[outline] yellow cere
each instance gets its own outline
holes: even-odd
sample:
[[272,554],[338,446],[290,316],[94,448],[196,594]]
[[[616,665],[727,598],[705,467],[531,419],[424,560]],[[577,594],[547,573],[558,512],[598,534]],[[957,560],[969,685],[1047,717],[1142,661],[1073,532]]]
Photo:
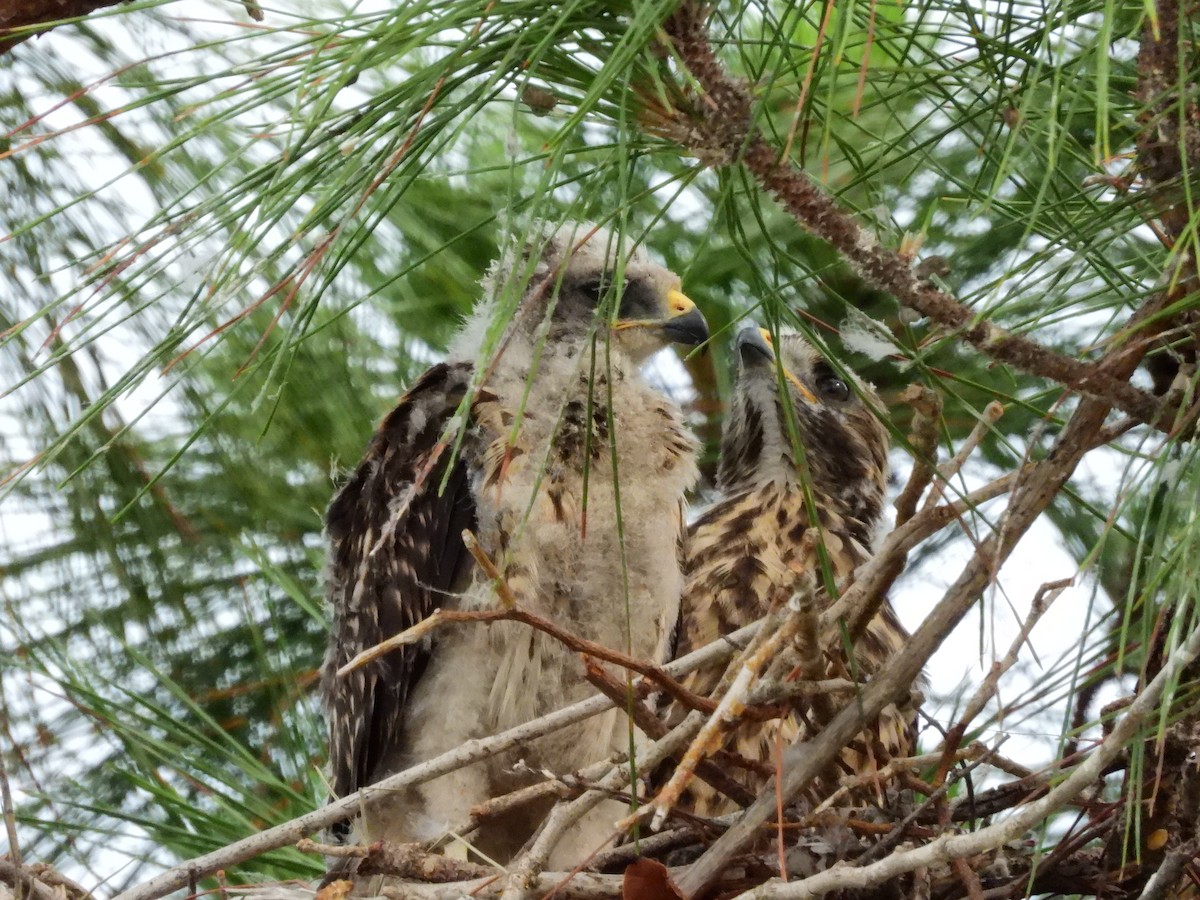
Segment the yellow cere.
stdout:
[[679,290],[670,290],[667,295],[667,302],[670,316],[674,317],[686,314],[695,309],[695,303],[688,297]]

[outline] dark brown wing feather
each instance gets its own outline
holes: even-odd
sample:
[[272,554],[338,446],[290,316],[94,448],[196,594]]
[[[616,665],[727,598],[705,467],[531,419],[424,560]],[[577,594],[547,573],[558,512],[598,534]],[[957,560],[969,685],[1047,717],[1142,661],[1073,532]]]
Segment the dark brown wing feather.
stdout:
[[355,473],[336,496],[325,517],[330,547],[330,573],[328,589],[334,620],[323,676],[329,728],[332,793],[341,798],[379,779],[379,764],[395,751],[407,699],[429,660],[429,641],[396,649],[373,663],[338,679],[334,673],[356,654],[426,618],[437,607],[447,605],[448,595],[461,587],[472,562],[461,539],[462,529],[475,527],[475,512],[465,464],[459,459],[446,479],[451,450],[440,443],[447,423],[465,396],[472,370],[470,364],[438,364],[424,373],[380,425]]

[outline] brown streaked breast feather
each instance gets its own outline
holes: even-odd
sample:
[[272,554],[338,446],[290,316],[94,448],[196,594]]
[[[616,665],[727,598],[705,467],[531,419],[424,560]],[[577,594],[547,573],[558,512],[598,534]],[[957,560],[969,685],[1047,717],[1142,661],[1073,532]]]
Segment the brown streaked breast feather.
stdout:
[[[790,599],[793,592],[822,584],[820,555],[805,537],[812,524],[800,490],[791,486],[769,484],[728,496],[711,507],[691,527],[677,656],[683,655],[752,622]],[[841,640],[824,649],[828,677],[869,679],[902,647],[907,635],[885,601],[853,647],[850,659]],[[839,769],[845,772],[868,773],[891,757],[911,754],[915,739],[912,710],[891,704],[841,754]],[[730,736],[725,746],[753,763],[772,765],[777,739],[786,746],[805,737],[809,730],[806,710],[800,708],[779,720],[742,723]],[[838,515],[822,507],[818,510],[824,549],[838,579],[850,573],[868,554]],[[689,789],[686,802],[697,815],[718,816],[736,809],[736,804],[698,780]],[[712,667],[692,673],[684,682],[691,690],[708,696],[718,687],[725,669]],[[758,793],[767,783],[761,771],[749,768],[729,773],[749,789]],[[819,588],[818,609],[828,604],[824,590]],[[668,716],[674,721],[682,719],[683,711],[675,709]]]

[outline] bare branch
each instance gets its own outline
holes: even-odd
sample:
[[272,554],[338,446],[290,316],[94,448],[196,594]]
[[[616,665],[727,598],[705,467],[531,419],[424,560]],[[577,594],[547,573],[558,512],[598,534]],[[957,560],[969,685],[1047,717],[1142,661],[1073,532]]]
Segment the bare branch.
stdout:
[[368,846],[354,844],[328,844],[305,838],[296,842],[296,848],[299,852],[319,854],[326,856],[346,858],[365,858],[369,852]]
[[944,494],[945,485],[961,471],[966,461],[977,448],[996,422],[1000,419],[1005,410],[1004,406],[995,400],[986,406],[980,419],[949,461],[937,469],[934,485],[924,505],[927,509],[936,503]]
[[869,619],[873,609],[903,569],[909,552],[923,541],[980,504],[1010,491],[1026,469],[1000,477],[954,502],[924,510],[890,533],[877,553],[853,574],[853,582],[843,587],[840,598],[821,614],[820,623],[823,637],[843,620],[848,621],[852,634]]
[[[8,856],[18,872],[24,867],[16,830],[16,819],[9,781],[3,753],[0,753],[0,812],[2,812],[9,849]],[[3,721],[7,726],[7,709],[0,705],[0,717],[3,716]],[[18,891],[18,900],[20,900],[20,890],[19,882],[16,886]],[[2,704],[4,699],[0,692],[0,704]]]
[[[511,792],[491,799],[472,807],[469,811],[467,821],[448,829],[447,833],[459,836],[466,836],[487,821],[515,809],[536,801],[552,797],[565,797],[571,795],[572,790],[563,779],[555,777]],[[599,777],[608,770],[610,762],[606,760],[588,767],[579,773],[581,778],[591,780]]]
[[[724,773],[720,767],[706,761],[697,766],[696,774],[712,787],[744,806],[752,802],[755,797],[747,789]],[[587,669],[588,681],[617,704],[625,703],[625,685],[618,684],[615,679],[600,667],[589,665]],[[666,735],[668,731],[667,725],[644,705],[634,703],[632,709],[634,722],[649,738],[658,739]]]
[[1000,679],[1017,661],[1021,647],[1025,644],[1033,628],[1048,608],[1066,589],[1074,584],[1073,577],[1043,584],[1034,597],[1028,614],[1020,630],[1003,658],[995,662],[983,682],[967,704],[957,723],[948,731],[943,743],[945,756],[939,768],[939,772],[935,782],[940,783],[952,761],[953,756],[972,721],[981,712],[998,688]]
[[[704,708],[708,701],[691,691],[667,673],[663,667],[628,655],[576,635],[562,628],[552,621],[518,606],[503,579],[497,574],[497,589],[505,605],[501,609],[485,610],[436,610],[417,624],[361,652],[336,671],[337,677],[342,677],[399,647],[416,643],[440,627],[451,624],[509,621],[525,624],[554,638],[572,650],[628,669],[650,679],[674,698],[692,708]],[[475,545],[476,560],[487,560],[486,555]],[[489,559],[484,571],[497,572]],[[464,531],[465,542],[470,532]],[[473,536],[468,543],[469,548],[474,541]]]

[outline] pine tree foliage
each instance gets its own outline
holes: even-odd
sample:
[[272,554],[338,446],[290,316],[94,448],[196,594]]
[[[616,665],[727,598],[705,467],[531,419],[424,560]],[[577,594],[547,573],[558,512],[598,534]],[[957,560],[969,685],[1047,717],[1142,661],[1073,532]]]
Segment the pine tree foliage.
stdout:
[[[896,494],[929,447],[901,391],[917,383],[942,398],[931,432],[943,463],[986,420],[979,447],[944,493],[952,499],[992,479],[1060,459],[1064,434],[1096,414],[1082,468],[1066,467],[1039,514],[1037,532],[1069,555],[1071,569],[1011,579],[998,554],[998,583],[969,597],[980,636],[956,632],[963,683],[930,685],[929,716],[949,729],[1034,599],[1005,586],[1072,576],[1066,642],[1036,631],[994,698],[956,739],[995,747],[1011,733],[1050,785],[1088,755],[1121,711],[1107,702],[1144,689],[1197,629],[1198,480],[1192,436],[1200,172],[1200,9],[1168,0],[1062,0],[1048,5],[955,0],[720,3],[703,10],[672,0],[591,3],[512,0],[263,6],[145,2],[102,10],[0,52],[0,374],[0,724],[22,858],[50,863],[103,895],[323,804],[323,729],[314,684],[325,638],[321,512],[380,417],[416,374],[439,357],[496,252],[539,223],[583,218],[617,227],[679,272],[715,334],[709,351],[666,374],[686,398],[711,465],[730,373],[729,340],[744,320],[799,328],[877,385],[892,414]],[[1180,671],[1092,798],[1105,812],[1060,811],[1029,833],[1051,859],[1087,850],[1136,891],[1169,859],[1196,879],[1195,786],[1173,772],[1195,774],[1196,669]],[[915,548],[896,589],[915,629],[977,547],[1009,526],[1008,496],[978,506]],[[919,285],[966,311],[961,320],[920,313],[889,278],[839,247],[828,216],[803,214],[809,187],[852,217],[858,236],[920,273]],[[320,858],[285,847],[228,870],[229,882],[316,876]],[[716,91],[688,15],[701,30],[730,95]],[[1105,380],[1080,381],[1064,366],[1101,361]],[[753,165],[753,139],[774,151],[773,168]],[[931,725],[922,748],[943,746]]]

